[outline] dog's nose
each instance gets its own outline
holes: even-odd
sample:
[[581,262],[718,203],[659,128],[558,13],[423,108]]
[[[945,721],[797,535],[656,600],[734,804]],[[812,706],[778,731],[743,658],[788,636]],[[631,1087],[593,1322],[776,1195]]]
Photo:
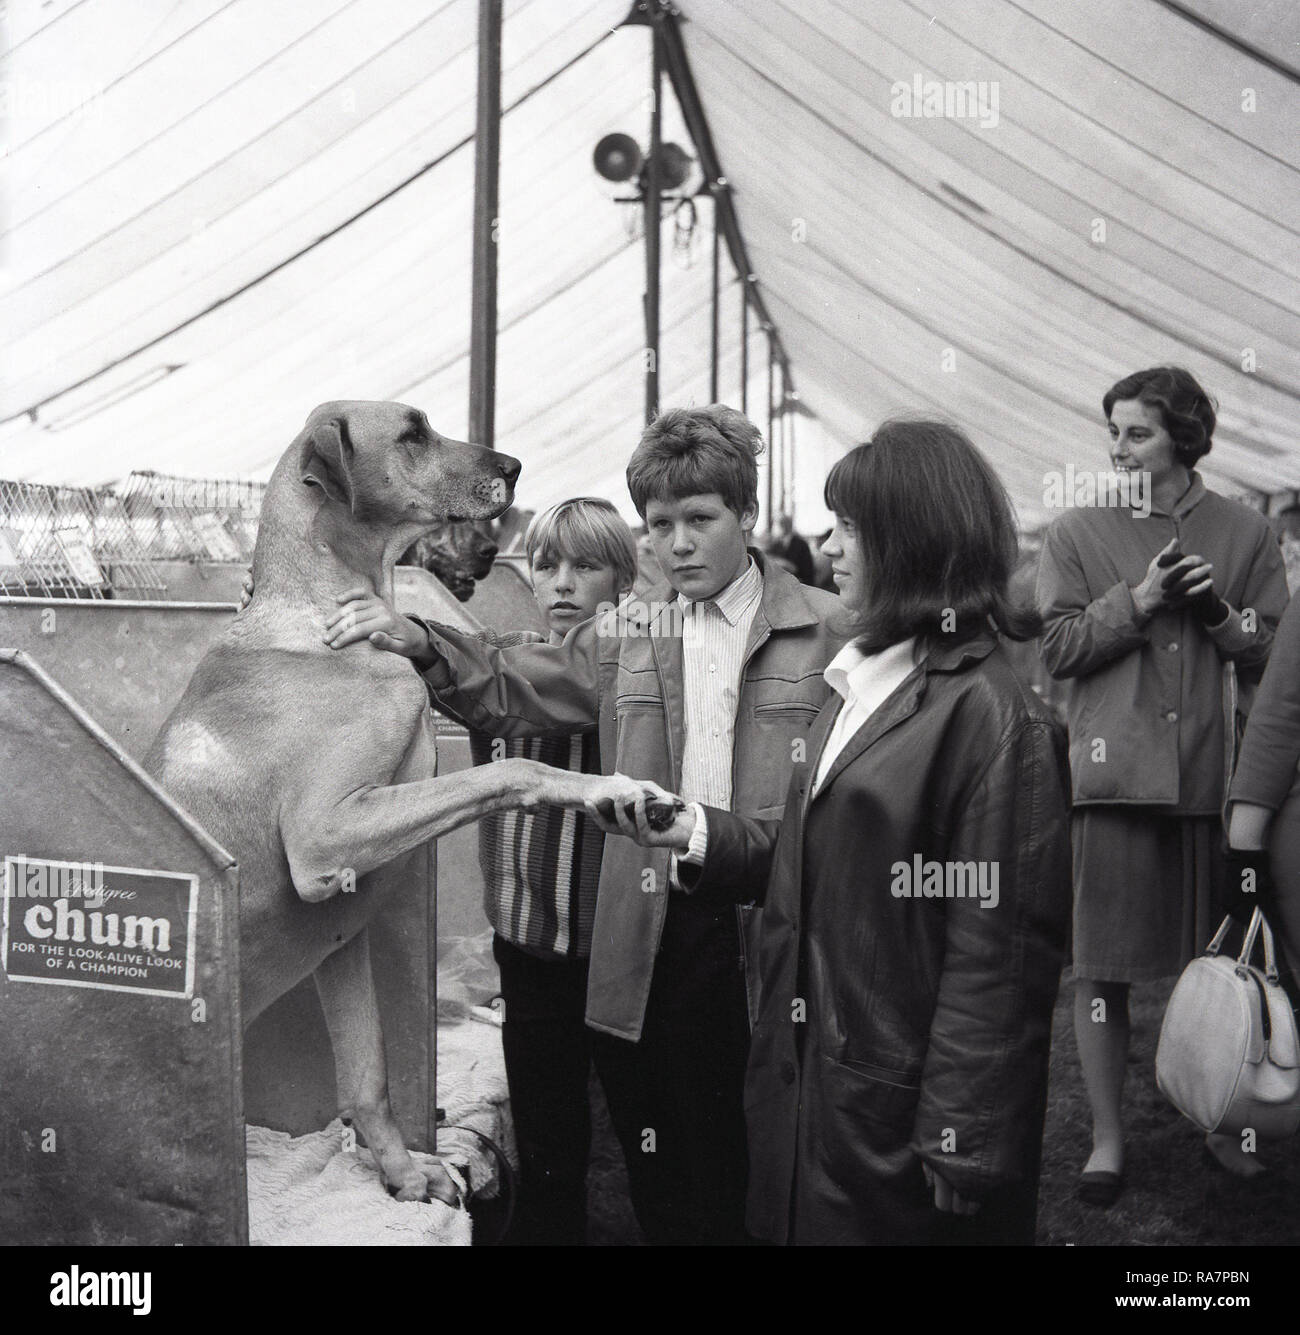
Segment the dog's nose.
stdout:
[[497,467],[507,483],[513,486],[521,471],[522,466],[520,461],[510,456],[500,455],[497,461]]

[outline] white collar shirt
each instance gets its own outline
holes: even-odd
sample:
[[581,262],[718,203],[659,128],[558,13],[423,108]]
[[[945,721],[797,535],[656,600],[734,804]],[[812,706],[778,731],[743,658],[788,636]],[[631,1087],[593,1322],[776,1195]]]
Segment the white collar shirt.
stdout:
[[852,643],[845,645],[823,671],[825,679],[843,702],[822,751],[813,785],[814,795],[818,792],[843,749],[879,707],[910,674],[914,667],[915,638],[909,638],[876,653],[865,653]]

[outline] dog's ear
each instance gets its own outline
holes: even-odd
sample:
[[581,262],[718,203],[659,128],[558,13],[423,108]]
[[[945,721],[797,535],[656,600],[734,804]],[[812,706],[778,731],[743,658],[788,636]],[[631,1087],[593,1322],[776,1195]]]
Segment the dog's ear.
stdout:
[[351,466],[353,449],[347,435],[346,423],[337,418],[332,418],[318,424],[310,431],[303,434],[301,447],[299,472],[301,481],[320,487],[330,499],[344,503],[351,509],[355,505]]

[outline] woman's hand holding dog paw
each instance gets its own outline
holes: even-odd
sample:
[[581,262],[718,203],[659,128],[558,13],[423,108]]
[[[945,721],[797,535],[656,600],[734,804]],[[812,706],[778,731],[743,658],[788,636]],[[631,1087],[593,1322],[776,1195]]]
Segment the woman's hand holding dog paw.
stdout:
[[666,847],[684,850],[689,846],[695,823],[694,811],[678,797],[649,780],[631,780],[616,774],[608,782],[618,781],[620,786],[608,790],[598,789],[589,794],[584,806],[592,821],[606,832],[625,835],[646,847]]

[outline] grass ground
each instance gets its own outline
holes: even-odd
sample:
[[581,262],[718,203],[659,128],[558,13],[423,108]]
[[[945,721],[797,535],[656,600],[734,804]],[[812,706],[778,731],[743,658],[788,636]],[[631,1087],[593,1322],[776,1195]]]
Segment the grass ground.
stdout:
[[[1039,1208],[1039,1245],[1263,1245],[1300,1242],[1300,1139],[1261,1147],[1260,1162],[1271,1171],[1264,1177],[1245,1183],[1206,1163],[1202,1155],[1203,1136],[1171,1107],[1155,1087],[1154,1058],[1161,1017],[1172,983],[1134,986],[1131,1005],[1133,1032],[1125,1097],[1128,1131],[1127,1187],[1117,1204],[1106,1211],[1086,1206],[1076,1200],[1073,1188],[1088,1151],[1090,1123],[1071,1022],[1072,989],[1064,985],[1056,1010]],[[626,1175],[598,1087],[593,1082],[593,1099],[597,1104],[595,1141],[589,1178],[589,1244],[599,1246],[636,1245],[641,1239],[627,1198]]]

